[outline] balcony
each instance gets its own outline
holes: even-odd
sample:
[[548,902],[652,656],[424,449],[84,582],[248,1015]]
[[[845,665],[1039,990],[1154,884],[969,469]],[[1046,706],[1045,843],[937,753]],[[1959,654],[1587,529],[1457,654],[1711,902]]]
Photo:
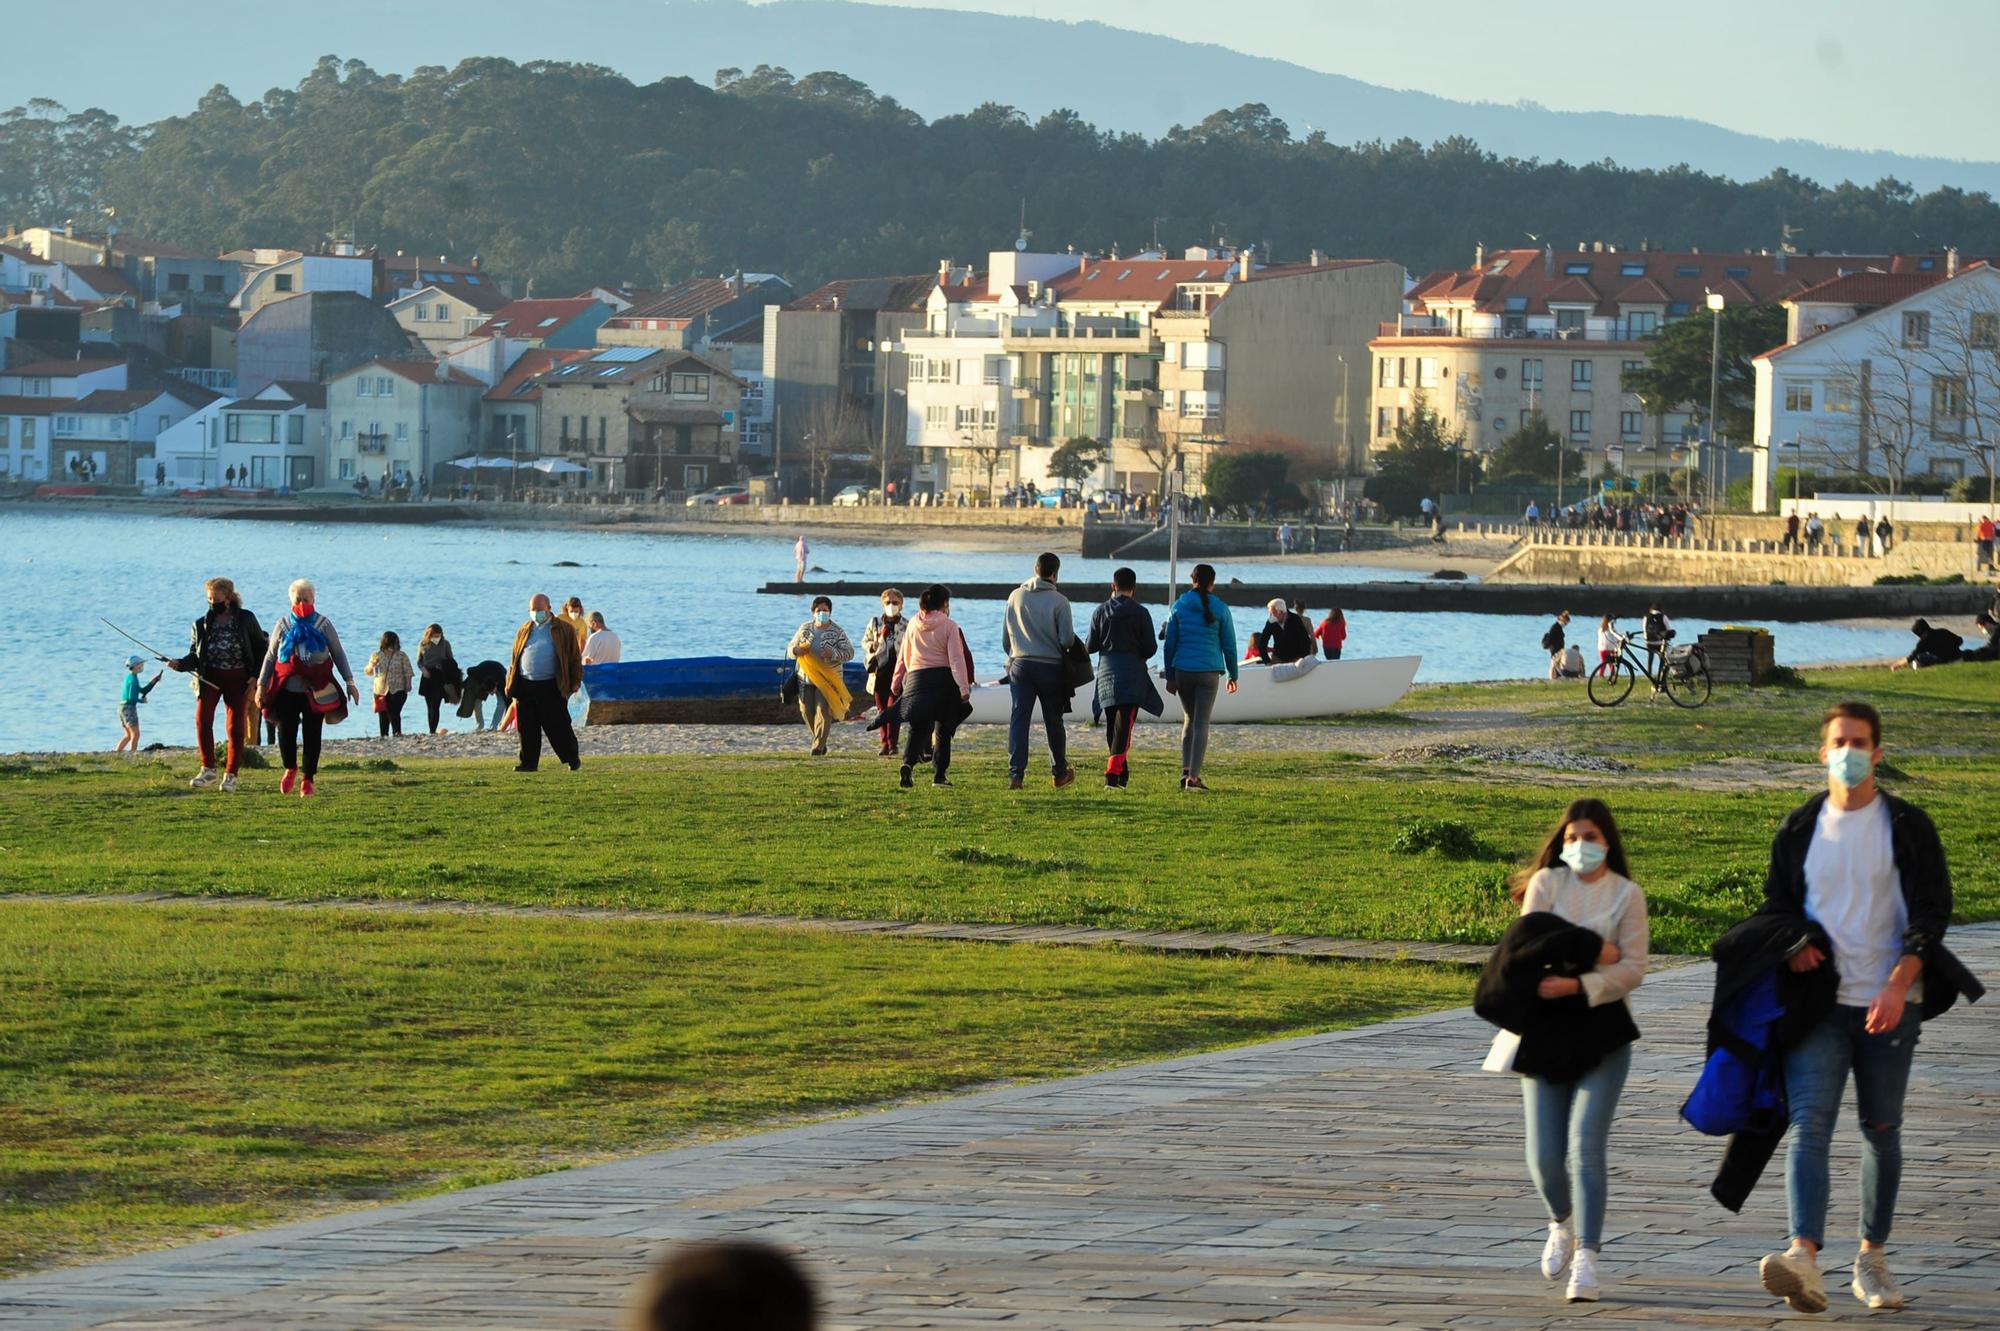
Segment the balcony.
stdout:
[[1023,378],[1015,380],[1011,386],[1011,396],[1017,400],[1024,400],[1040,398],[1042,391],[1042,381],[1036,378]]
[[1034,328],[1015,325],[1003,335],[1009,340],[1036,341],[1104,340],[1109,341],[1134,341],[1152,337],[1151,330],[1143,327],[1069,328]]
[[1119,400],[1157,408],[1161,402],[1160,390],[1151,385],[1127,385],[1118,389],[1116,395]]
[[1377,340],[1408,339],[1443,339],[1487,341],[1639,343],[1659,330],[1659,326],[1619,321],[1580,327],[1558,328],[1483,323],[1455,330],[1448,322],[1413,318],[1378,323]]

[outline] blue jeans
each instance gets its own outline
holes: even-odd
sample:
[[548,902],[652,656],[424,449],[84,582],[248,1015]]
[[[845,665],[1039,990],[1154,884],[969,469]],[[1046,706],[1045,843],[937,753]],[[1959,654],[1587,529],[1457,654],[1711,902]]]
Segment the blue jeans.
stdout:
[[1885,1244],[1891,1231],[1902,1166],[1900,1128],[1906,1090],[1921,1026],[1921,1002],[1908,1003],[1901,1024],[1893,1031],[1871,1036],[1865,1030],[1866,1007],[1840,1005],[1783,1057],[1791,1130],[1786,1176],[1791,1237],[1823,1246],[1830,1191],[1828,1158],[1831,1136],[1852,1069],[1863,1142],[1861,1188],[1863,1238],[1870,1243]]
[[1018,658],[1009,661],[1008,672],[1012,702],[1009,731],[1009,779],[1024,778],[1028,761],[1029,735],[1035,706],[1041,707],[1054,772],[1059,775],[1067,771],[1065,715],[1071,697],[1062,663]]
[[1600,1247],[1607,1197],[1606,1145],[1614,1111],[1630,1070],[1632,1047],[1629,1043],[1610,1054],[1575,1083],[1558,1083],[1535,1077],[1521,1078],[1527,1129],[1527,1160],[1532,1180],[1553,1221],[1571,1217],[1573,1194],[1581,1208],[1576,1227],[1578,1246],[1596,1252]]

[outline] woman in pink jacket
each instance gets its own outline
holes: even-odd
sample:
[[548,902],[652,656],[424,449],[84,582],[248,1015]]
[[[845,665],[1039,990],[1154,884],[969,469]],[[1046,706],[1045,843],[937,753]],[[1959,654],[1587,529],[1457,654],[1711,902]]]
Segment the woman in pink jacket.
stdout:
[[961,629],[949,616],[950,592],[946,586],[934,583],[920,595],[920,612],[906,633],[898,655],[891,691],[898,696],[901,719],[911,728],[898,783],[905,789],[913,786],[911,753],[920,747],[921,737],[929,734],[934,767],[933,786],[947,787],[952,735],[970,710],[969,695],[972,683],[972,659]]

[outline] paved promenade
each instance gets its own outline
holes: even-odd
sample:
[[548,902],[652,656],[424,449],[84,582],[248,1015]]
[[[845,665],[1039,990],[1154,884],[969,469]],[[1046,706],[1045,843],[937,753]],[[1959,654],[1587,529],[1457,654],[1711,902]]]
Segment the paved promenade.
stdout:
[[[1799,1321],[1757,1289],[1754,1260],[1784,1235],[1783,1179],[1769,1175],[1741,1218],[1720,1210],[1704,1193],[1721,1145],[1678,1124],[1675,1113],[1697,1066],[1710,977],[1705,964],[1658,973],[1638,995],[1643,1040],[1615,1135],[1604,1304],[1572,1310],[1533,1271],[1544,1221],[1525,1181],[1515,1080],[1476,1071],[1489,1030],[1466,1010],[830,1122],[353,1214],[0,1285],[0,1327],[285,1330],[291,1328],[611,1328],[629,1282],[664,1243],[698,1236],[747,1235],[798,1247],[827,1292],[831,1327],[1183,1328],[1522,1328],[1554,1325],[1761,1328]],[[1990,1000],[1927,1027],[1907,1110],[1905,1199],[1891,1257],[1912,1305],[1883,1324],[1906,1330],[2000,1326],[2000,1002]],[[1857,1137],[1850,1112],[1837,1136],[1833,1233],[1854,1232]],[[2000,979],[2000,925],[1956,932],[1959,953],[1989,980]],[[1841,1278],[1826,1323],[1868,1318]],[[1829,1257],[1852,1258],[1844,1238]]]

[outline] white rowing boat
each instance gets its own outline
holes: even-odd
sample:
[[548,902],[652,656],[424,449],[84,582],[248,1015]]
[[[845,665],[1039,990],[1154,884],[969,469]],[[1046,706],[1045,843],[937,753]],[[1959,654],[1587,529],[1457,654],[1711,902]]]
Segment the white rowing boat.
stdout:
[[[1396,702],[1409,690],[1421,661],[1420,655],[1384,658],[1317,660],[1301,673],[1297,666],[1241,665],[1238,693],[1218,696],[1211,722],[1225,724],[1309,719],[1380,709]],[[1011,713],[1011,690],[1005,682],[974,686],[969,723],[1005,724]],[[1141,710],[1139,720],[1181,722],[1183,713],[1178,699],[1160,685],[1166,711],[1158,719]],[[1074,698],[1073,714],[1090,712],[1092,694],[1087,686]]]

